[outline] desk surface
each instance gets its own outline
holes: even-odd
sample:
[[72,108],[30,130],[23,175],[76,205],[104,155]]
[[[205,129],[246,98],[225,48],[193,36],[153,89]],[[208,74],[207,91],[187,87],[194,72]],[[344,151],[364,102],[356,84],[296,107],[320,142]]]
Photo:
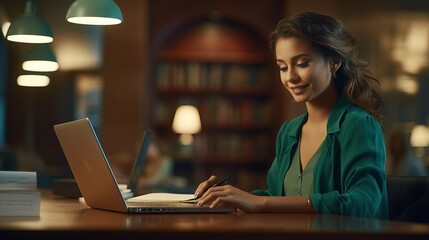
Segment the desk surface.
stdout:
[[311,239],[315,238],[346,239],[429,239],[429,224],[422,224],[348,217],[335,215],[275,213],[253,214],[240,213],[212,214],[126,214],[88,208],[76,199],[68,199],[56,196],[45,190],[42,194],[41,210],[40,217],[35,218],[19,217],[0,217],[0,233],[1,239],[92,239],[146,239],[236,239],[242,240],[255,239],[293,239],[298,237]]

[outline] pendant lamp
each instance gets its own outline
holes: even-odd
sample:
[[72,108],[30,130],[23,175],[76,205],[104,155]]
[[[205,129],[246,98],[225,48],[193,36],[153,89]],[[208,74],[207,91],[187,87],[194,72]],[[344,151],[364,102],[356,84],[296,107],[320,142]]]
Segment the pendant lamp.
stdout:
[[23,72],[17,79],[17,83],[19,86],[28,87],[43,87],[47,86],[50,82],[50,81],[49,77],[42,73],[38,72]]
[[53,34],[51,29],[48,24],[36,15],[36,8],[34,0],[27,0],[25,8],[24,14],[16,20],[12,22],[10,26],[6,35],[6,39],[10,41],[25,43],[48,43],[53,41]]
[[44,72],[52,72],[58,70],[59,66],[57,62],[56,58],[52,50],[48,44],[37,44],[26,56],[24,61],[22,65],[22,68],[27,71]]
[[120,9],[116,3],[112,0],[76,0],[69,8],[66,17],[67,21],[72,23],[90,25],[114,25],[119,24],[123,21],[123,17]]

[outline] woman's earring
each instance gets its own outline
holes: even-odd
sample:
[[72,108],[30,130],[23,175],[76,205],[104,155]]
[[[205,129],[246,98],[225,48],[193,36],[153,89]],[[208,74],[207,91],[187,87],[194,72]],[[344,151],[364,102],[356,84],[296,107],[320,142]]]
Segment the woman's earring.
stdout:
[[335,81],[336,77],[336,72],[337,71],[333,70],[331,72],[332,76],[332,80],[333,78]]

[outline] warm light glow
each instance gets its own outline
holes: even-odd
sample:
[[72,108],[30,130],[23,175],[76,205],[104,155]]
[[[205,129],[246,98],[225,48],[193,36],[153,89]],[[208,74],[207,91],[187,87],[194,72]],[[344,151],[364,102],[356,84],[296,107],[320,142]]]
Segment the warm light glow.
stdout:
[[411,146],[416,147],[428,147],[429,145],[429,127],[428,127],[424,125],[416,125],[412,130],[410,140]]
[[9,22],[5,22],[4,24],[3,22],[2,29],[2,31],[5,38],[6,36],[6,35],[10,26],[11,23]]
[[174,132],[181,134],[193,134],[197,133],[202,130],[201,129],[201,122],[199,113],[196,107],[191,105],[183,105],[178,107],[175,114],[173,121],[172,128]]
[[122,22],[120,19],[103,17],[70,17],[72,18],[68,18],[67,21],[77,24],[94,25],[116,25],[121,23]]
[[7,40],[15,42],[26,43],[49,43],[53,41],[53,38],[48,36],[36,35],[9,35],[8,37],[7,35]]
[[411,95],[415,95],[418,91],[419,90],[419,86],[418,81],[413,78],[408,76],[402,75],[404,76],[399,76],[396,81],[396,88],[397,90]]
[[[394,39],[394,45],[392,51],[392,57],[396,60],[401,63],[402,67],[405,72],[416,74],[420,72],[428,63],[427,55],[429,51],[429,44],[428,40],[429,36],[429,24],[426,16],[412,15],[414,16],[405,15],[398,24],[398,33],[396,39]],[[408,19],[405,21],[402,19]]]
[[424,19],[424,20],[412,22],[408,29],[406,37],[404,40],[404,44],[406,49],[411,53],[426,53],[429,49],[428,36],[429,38],[429,24],[428,24],[426,19]]
[[17,82],[19,86],[32,87],[44,87],[48,85],[50,81],[49,77],[48,77],[44,75],[26,74],[18,77]]
[[59,66],[60,65],[56,62],[48,61],[34,60],[32,61],[27,61],[23,62],[22,67],[23,69],[27,71],[46,72],[52,72],[58,70]]
[[68,31],[58,36],[56,40],[59,44],[54,45],[53,48],[55,50],[57,61],[60,66],[60,69],[64,71],[68,71],[96,69],[101,67],[103,63],[102,52],[102,40],[103,42],[102,33],[102,26],[89,26],[84,28],[76,27],[72,28],[72,31]]

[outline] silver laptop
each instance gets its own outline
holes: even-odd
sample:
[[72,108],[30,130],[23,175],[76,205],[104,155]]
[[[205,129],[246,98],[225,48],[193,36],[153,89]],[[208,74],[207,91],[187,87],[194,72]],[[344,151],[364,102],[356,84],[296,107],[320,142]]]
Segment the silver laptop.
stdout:
[[[198,207],[194,202],[128,202],[122,194],[116,179],[90,121],[88,118],[77,120],[60,124],[54,125],[54,129],[61,146],[74,176],[87,205],[92,208],[122,212],[127,213],[205,213],[212,212],[224,213],[236,211],[234,208],[220,208]],[[145,134],[142,143],[143,144],[140,152],[143,156],[139,156],[136,161],[143,159],[147,152],[144,148],[144,144],[150,142],[151,134]],[[138,169],[141,165],[132,167]],[[133,164],[143,164],[142,162]],[[134,178],[130,175],[130,180]]]

